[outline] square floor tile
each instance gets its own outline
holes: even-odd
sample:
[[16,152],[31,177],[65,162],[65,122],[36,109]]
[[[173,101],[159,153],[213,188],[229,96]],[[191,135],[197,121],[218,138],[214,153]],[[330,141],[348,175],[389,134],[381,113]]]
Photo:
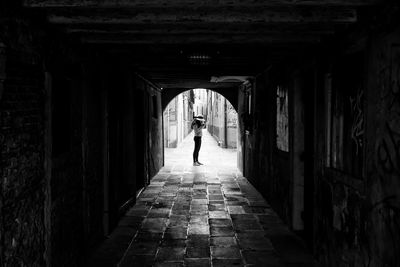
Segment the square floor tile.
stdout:
[[213,246],[221,246],[226,247],[237,246],[237,242],[235,237],[223,236],[214,236],[210,237],[210,245]]
[[189,258],[209,258],[210,256],[210,248],[208,247],[187,247],[186,252],[186,257]]
[[192,215],[190,218],[190,225],[200,225],[200,224],[204,225],[208,225],[208,216],[196,215]]
[[210,201],[219,200],[224,200],[223,196],[221,195],[223,194],[219,194],[215,195],[209,195],[209,197],[208,197]]
[[168,221],[167,223],[168,227],[187,227],[189,223],[189,218],[191,217],[184,215],[174,215],[170,216]]
[[187,240],[186,243],[188,247],[209,247],[210,244],[209,241],[210,238],[209,235],[189,235]]
[[185,261],[185,266],[188,267],[207,267],[211,266],[211,263],[209,258],[186,258]]
[[234,236],[234,232],[232,226],[211,226],[210,228],[210,232],[211,236]]
[[161,242],[160,246],[165,247],[186,247],[186,239],[163,239]]
[[191,216],[195,215],[200,216],[208,216],[208,212],[207,210],[203,211],[205,210],[191,210],[190,213]]
[[155,255],[157,251],[158,245],[159,247],[159,242],[157,241],[147,241],[143,242],[136,242],[131,244],[127,251],[128,254],[137,255]]
[[164,218],[147,218],[143,221],[142,225],[142,229],[143,229],[150,232],[161,232],[165,231],[166,227],[166,224],[168,219]]
[[223,200],[209,200],[209,204],[223,204],[224,206],[225,202],[224,200]]
[[171,210],[172,209],[164,208],[159,208],[157,209],[151,209],[147,216],[147,218],[168,218],[170,214]]
[[212,266],[215,267],[237,267],[244,266],[244,265],[241,259],[213,259],[212,262]]
[[208,211],[208,205],[204,204],[192,204],[190,208],[191,211]]
[[209,227],[208,225],[190,224],[189,226],[189,230],[188,234],[191,235],[209,235],[210,233]]
[[227,206],[229,214],[245,214],[245,211],[243,207],[241,206]]
[[209,218],[209,225],[212,226],[232,226],[232,223],[230,219],[222,219],[214,218],[216,219],[211,218],[210,220]]
[[162,262],[156,262],[154,265],[154,267],[182,267],[184,266],[184,262],[182,261],[177,262],[173,261],[166,261]]
[[240,251],[238,247],[213,247],[215,246],[211,247],[211,255],[213,259],[215,258],[234,259],[240,259],[241,257]]
[[214,219],[228,219],[229,217],[229,215],[224,211],[210,211],[209,214],[209,218]]
[[186,239],[187,235],[188,228],[186,227],[176,227],[172,228],[167,228],[164,234],[164,239]]
[[208,203],[208,199],[193,199],[191,203],[194,204],[198,204],[202,205],[200,204],[207,205]]
[[146,231],[140,230],[135,238],[135,242],[139,242],[144,241],[144,242],[149,241],[159,241],[162,239],[163,233],[154,233]]
[[209,211],[225,211],[226,209],[225,204],[210,204],[208,205]]
[[157,262],[172,261],[183,261],[184,256],[185,252],[185,248],[179,247],[160,247],[157,253],[156,260]]
[[235,230],[238,231],[248,231],[263,230],[263,229],[260,223],[255,219],[251,220],[233,220],[233,225]]

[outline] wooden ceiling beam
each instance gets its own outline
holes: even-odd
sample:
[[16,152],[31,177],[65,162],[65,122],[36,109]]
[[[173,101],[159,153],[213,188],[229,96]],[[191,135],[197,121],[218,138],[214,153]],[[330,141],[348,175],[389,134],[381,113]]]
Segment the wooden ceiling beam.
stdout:
[[[136,35],[140,34],[159,35],[163,35],[167,34],[172,35],[198,34],[202,35],[206,34],[237,35],[250,35],[254,34],[273,35],[293,34],[295,35],[299,33],[299,31],[295,29],[291,30],[273,30],[265,28],[260,28],[244,27],[235,29],[230,27],[224,28],[195,29],[191,30],[186,29],[182,29],[178,27],[168,28],[163,28],[161,27],[157,29],[148,29],[124,30],[114,29],[116,30],[86,29],[72,28],[68,28],[64,31],[69,34],[81,36],[82,35],[84,36],[96,34],[97,35],[105,35],[105,36],[113,34],[124,35]],[[335,32],[330,29],[313,29],[312,27],[301,31],[305,36],[310,35],[323,35],[332,34]]]
[[81,42],[89,44],[179,44],[183,45],[190,44],[290,44],[313,43],[320,43],[320,37],[315,35],[266,35],[254,34],[236,35],[228,34],[224,35],[220,34],[184,34],[180,35],[166,34],[152,35],[142,34],[126,35],[112,34],[108,35],[100,34],[95,34],[91,35],[86,35],[81,38]]
[[298,6],[369,6],[378,4],[384,1],[380,0],[266,0],[262,1],[246,0],[220,0],[216,1],[204,0],[22,0],[25,7],[47,8],[62,7],[92,7],[96,8],[100,7],[105,8],[132,8],[165,7],[180,7],[184,6],[199,7],[209,6],[215,8],[234,6],[251,6],[255,7]]
[[326,8],[321,8],[303,9],[294,8],[292,9],[272,9],[256,10],[253,12],[229,11],[211,10],[208,12],[191,11],[186,9],[155,12],[140,13],[134,12],[119,12],[81,13],[83,14],[76,13],[60,12],[56,14],[50,14],[48,17],[49,22],[56,24],[70,25],[77,24],[141,24],[145,25],[152,24],[156,24],[160,25],[167,24],[176,24],[180,26],[190,23],[202,25],[210,23],[243,23],[247,24],[256,23],[260,24],[277,23],[290,23],[294,24],[301,23],[353,23],[357,21],[357,13],[355,9],[347,8],[336,8],[332,9]]
[[272,32],[302,32],[329,33],[333,33],[337,27],[330,23],[318,23],[314,24],[306,23],[289,24],[273,23],[228,23],[197,23],[168,23],[158,24],[154,23],[143,25],[143,23],[135,24],[109,24],[105,23],[101,24],[79,24],[67,25],[67,33],[84,33],[87,31],[112,32],[116,32],[120,31],[125,32],[150,32],[164,31],[164,33],[169,32],[181,32],[188,31],[186,32],[199,31],[213,31],[217,32],[222,31],[233,31]]

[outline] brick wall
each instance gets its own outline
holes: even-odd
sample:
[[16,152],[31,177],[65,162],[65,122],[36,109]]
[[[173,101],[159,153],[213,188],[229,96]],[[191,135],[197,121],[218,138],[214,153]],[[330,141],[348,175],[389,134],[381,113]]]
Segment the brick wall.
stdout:
[[365,179],[368,206],[365,207],[367,221],[365,225],[365,243],[362,250],[366,252],[363,256],[371,262],[370,266],[400,266],[400,257],[398,251],[400,251],[400,199],[400,82],[400,27],[388,34],[372,38],[369,58],[367,97],[368,104],[367,123],[367,141],[366,175]]
[[44,260],[44,202],[44,123],[43,118],[44,96],[42,65],[38,58],[30,53],[20,49],[9,48],[5,48],[5,69],[4,67],[4,59],[1,63],[5,73],[1,75],[4,79],[2,91],[0,95],[0,130],[1,162],[0,166],[1,174],[1,211],[2,217],[0,226],[1,238],[1,258],[2,266],[44,266]]

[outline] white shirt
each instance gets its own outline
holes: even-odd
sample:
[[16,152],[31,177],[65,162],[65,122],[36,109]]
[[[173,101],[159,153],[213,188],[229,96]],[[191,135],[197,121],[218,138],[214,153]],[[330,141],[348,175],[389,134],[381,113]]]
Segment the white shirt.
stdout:
[[200,136],[201,138],[202,134],[202,129],[205,128],[205,123],[204,123],[199,126],[197,126],[197,123],[194,123],[193,127],[194,131],[194,135],[196,136]]

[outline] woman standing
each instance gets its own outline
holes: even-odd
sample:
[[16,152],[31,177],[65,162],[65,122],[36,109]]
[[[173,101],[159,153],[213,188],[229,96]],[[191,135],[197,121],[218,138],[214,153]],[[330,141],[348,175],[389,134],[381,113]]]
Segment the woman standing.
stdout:
[[205,121],[202,114],[197,116],[195,116],[191,125],[191,127],[194,131],[194,143],[193,162],[193,166],[197,166],[204,165],[198,161],[198,157],[201,145],[202,131],[202,129],[206,127],[205,125]]

